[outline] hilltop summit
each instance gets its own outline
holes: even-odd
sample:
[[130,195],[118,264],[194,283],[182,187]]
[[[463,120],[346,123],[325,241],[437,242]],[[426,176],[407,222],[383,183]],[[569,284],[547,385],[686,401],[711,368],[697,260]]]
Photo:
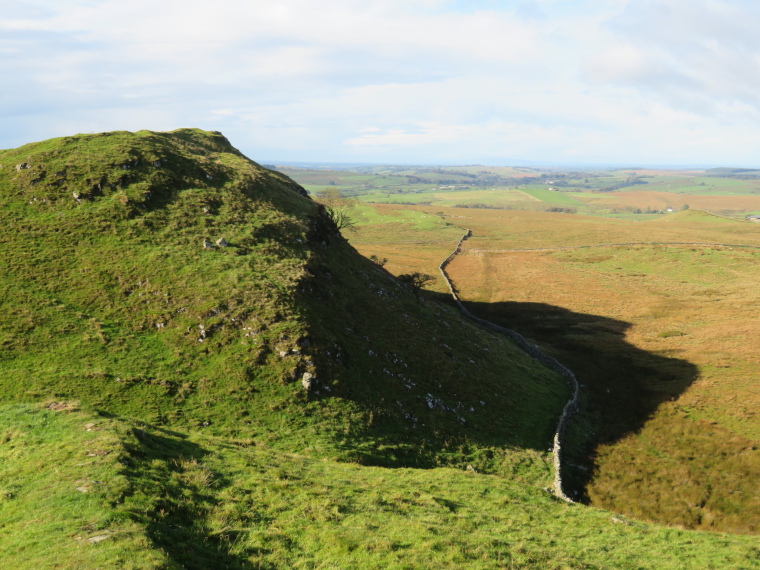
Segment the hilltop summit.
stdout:
[[246,158],[219,133],[182,128],[172,132],[117,132],[59,138],[0,152],[0,194],[3,234],[2,265],[2,398],[7,401],[75,399],[109,413],[138,418],[156,425],[200,429],[221,435],[244,436],[297,450],[316,447],[338,457],[379,464],[426,466],[475,463],[484,470],[512,470],[511,447],[546,451],[568,390],[564,382],[502,338],[461,319],[450,306],[420,301],[392,276],[349,246],[323,208],[293,181]]

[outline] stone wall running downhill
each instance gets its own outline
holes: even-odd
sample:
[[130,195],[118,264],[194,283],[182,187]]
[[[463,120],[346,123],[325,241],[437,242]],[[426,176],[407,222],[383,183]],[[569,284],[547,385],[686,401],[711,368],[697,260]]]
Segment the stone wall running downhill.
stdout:
[[448,287],[454,301],[465,316],[488,328],[505,335],[513,340],[529,355],[567,378],[573,387],[573,396],[566,404],[559,419],[553,442],[554,488],[555,495],[569,502],[574,502],[564,493],[561,475],[561,462],[562,452],[561,448],[566,427],[570,416],[577,410],[580,396],[580,386],[574,374],[568,369],[555,359],[545,354],[536,346],[531,344],[519,333],[474,316],[461,302],[455,289],[445,270],[446,267],[461,250],[462,243],[472,235],[471,230],[466,230],[453,252],[440,264],[439,269]]

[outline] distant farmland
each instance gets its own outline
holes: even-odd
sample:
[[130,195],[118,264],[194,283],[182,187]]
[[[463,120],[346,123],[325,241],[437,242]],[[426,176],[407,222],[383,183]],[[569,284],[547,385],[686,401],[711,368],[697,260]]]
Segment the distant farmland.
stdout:
[[508,209],[534,211],[563,211],[642,220],[636,215],[660,215],[686,206],[736,217],[760,213],[760,180],[708,175],[703,171],[627,170],[619,171],[566,171],[479,166],[432,168],[379,166],[362,168],[358,171],[282,167],[282,171],[295,179],[311,192],[338,191],[345,197],[369,203],[430,205],[436,207],[455,207]]

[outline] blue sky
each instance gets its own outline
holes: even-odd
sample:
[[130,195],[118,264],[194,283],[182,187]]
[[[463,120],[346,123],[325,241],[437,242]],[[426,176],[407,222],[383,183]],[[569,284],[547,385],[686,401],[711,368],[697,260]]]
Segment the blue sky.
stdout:
[[56,0],[0,1],[0,149],[56,136],[113,130],[167,130],[189,126],[221,131],[254,161],[276,161],[418,163],[696,165],[760,166],[760,35],[756,31],[760,5],[750,1],[701,0],[277,0]]

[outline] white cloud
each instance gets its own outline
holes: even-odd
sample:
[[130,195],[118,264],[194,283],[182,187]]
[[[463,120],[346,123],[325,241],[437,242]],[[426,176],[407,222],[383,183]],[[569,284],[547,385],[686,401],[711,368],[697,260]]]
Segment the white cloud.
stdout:
[[753,29],[760,7],[736,1],[702,0],[470,0],[333,0],[224,0],[218,1],[79,0],[0,2],[0,146],[7,147],[36,139],[79,131],[197,126],[224,131],[251,158],[428,162],[485,159],[689,162],[756,161],[752,152],[759,142],[760,39]]
[[700,114],[714,117],[726,102],[742,102],[758,110],[757,91],[760,87],[760,41],[754,25],[760,15],[760,5],[741,2],[695,0],[691,2],[672,0],[633,0],[607,24],[608,35],[599,45],[600,54],[590,60],[585,67],[591,80],[602,83],[612,83],[646,91],[647,95],[677,107],[687,107]]
[[591,79],[600,83],[611,83],[622,84],[645,81],[662,73],[657,62],[652,60],[641,50],[631,44],[619,44],[614,46],[588,63],[587,70]]

